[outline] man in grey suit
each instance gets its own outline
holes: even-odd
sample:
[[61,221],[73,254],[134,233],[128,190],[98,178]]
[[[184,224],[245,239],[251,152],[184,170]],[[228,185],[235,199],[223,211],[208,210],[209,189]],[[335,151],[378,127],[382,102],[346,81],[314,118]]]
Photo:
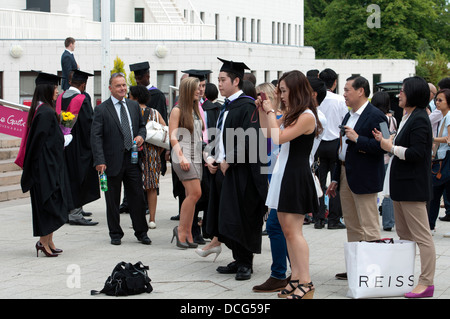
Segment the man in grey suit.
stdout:
[[120,73],[114,73],[110,79],[110,87],[111,97],[95,108],[91,132],[91,142],[96,170],[100,173],[106,172],[108,180],[108,189],[105,193],[105,197],[107,209],[107,218],[110,238],[113,245],[120,245],[124,234],[120,226],[120,217],[119,210],[122,182],[128,197],[130,215],[136,238],[144,244],[151,244],[151,240],[147,235],[148,228],[145,216],[145,207],[142,189],[142,174],[139,164],[131,164],[131,148],[134,140],[139,148],[143,144],[146,137],[145,123],[138,103],[125,98],[127,91],[127,84],[124,75]]

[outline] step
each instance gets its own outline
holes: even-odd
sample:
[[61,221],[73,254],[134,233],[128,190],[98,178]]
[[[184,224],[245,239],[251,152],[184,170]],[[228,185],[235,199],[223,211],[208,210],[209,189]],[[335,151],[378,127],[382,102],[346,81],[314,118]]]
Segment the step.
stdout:
[[5,160],[18,158],[17,157],[19,151],[19,149],[18,147],[15,147],[11,148],[0,148],[0,161]]
[[0,174],[0,186],[6,186],[11,185],[20,184],[22,173],[22,171],[13,171],[11,172],[5,172]]
[[21,169],[19,166],[14,163],[15,159],[16,158],[11,158],[13,159],[0,160],[0,173],[15,171],[20,171]]
[[20,185],[9,185],[7,186],[0,186],[0,202],[17,199],[25,198],[29,197],[29,192],[23,193]]
[[21,139],[13,136],[11,136],[4,134],[0,134],[0,148],[11,148],[20,147]]

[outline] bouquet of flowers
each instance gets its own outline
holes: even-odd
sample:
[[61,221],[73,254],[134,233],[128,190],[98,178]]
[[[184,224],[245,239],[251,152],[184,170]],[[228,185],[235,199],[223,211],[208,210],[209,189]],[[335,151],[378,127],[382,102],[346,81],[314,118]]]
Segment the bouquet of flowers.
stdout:
[[70,112],[61,112],[60,123],[60,127],[64,135],[67,135],[71,133],[71,129],[72,129],[76,121],[77,117],[77,115],[75,115]]

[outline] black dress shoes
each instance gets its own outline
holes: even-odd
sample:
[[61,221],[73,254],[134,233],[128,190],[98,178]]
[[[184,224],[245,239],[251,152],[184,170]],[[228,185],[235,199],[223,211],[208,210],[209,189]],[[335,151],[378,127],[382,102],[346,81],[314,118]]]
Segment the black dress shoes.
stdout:
[[88,217],[93,215],[91,214],[93,213],[89,212],[82,211],[82,215],[85,217]]
[[235,279],[238,280],[249,280],[251,277],[252,269],[251,267],[243,266],[239,266],[239,267],[236,273]]
[[119,238],[112,238],[111,240],[111,244],[114,245],[121,245],[121,239]]
[[443,217],[439,217],[439,220],[444,221],[450,221],[450,214],[447,214]]
[[142,244],[149,245],[152,243],[151,239],[146,235],[142,236],[144,237],[138,238],[138,239]]
[[79,218],[81,219],[73,220],[69,220],[69,224],[71,225],[88,226],[93,226],[98,224],[98,222],[93,222],[90,220],[83,218]]
[[233,274],[237,273],[238,267],[235,261],[232,262],[226,266],[220,266],[215,270],[218,272],[222,274]]

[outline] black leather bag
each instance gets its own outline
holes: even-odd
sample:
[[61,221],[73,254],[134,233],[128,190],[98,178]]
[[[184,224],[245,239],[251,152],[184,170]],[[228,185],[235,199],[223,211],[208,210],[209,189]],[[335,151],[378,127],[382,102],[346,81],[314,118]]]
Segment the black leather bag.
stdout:
[[445,158],[442,159],[432,160],[432,166],[431,170],[432,176],[433,186],[438,186],[450,181],[450,151],[447,151],[446,154]]
[[151,281],[147,274],[148,266],[144,266],[141,261],[135,264],[120,262],[116,266],[106,281],[104,287],[101,291],[92,290],[90,295],[95,295],[103,293],[110,296],[123,296],[134,295],[146,292],[149,293],[153,291],[153,288],[150,283]]

